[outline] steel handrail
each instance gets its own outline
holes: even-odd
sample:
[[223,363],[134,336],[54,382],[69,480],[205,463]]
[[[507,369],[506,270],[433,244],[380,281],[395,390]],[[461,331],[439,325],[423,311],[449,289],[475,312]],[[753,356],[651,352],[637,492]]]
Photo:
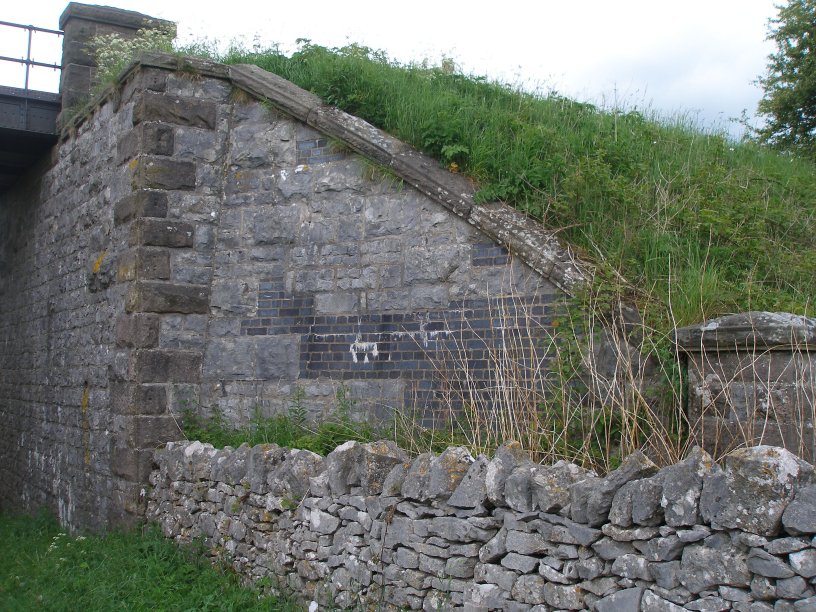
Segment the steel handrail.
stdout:
[[54,30],[27,25],[18,24],[10,22],[0,21],[0,26],[14,27],[16,28],[28,30],[28,39],[26,59],[6,57],[7,56],[0,56],[0,61],[7,61],[24,64],[26,67],[24,91],[28,91],[30,67],[33,66],[43,67],[61,70],[63,66],[57,63],[51,64],[36,61],[31,59],[32,36],[35,31],[63,36],[63,32],[59,30]]

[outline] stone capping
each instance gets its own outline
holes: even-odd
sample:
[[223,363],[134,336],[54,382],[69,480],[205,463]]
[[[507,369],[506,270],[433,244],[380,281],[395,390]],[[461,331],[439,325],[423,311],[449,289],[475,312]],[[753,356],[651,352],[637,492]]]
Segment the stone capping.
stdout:
[[[363,120],[326,104],[318,97],[279,76],[250,65],[228,66],[207,60],[156,52],[143,54],[123,70],[119,78],[120,84],[142,67],[178,70],[230,81],[234,85],[331,137],[339,139],[361,155],[390,168],[395,175],[492,238],[556,286],[570,295],[591,279],[593,271],[591,264],[581,261],[571,249],[560,242],[554,233],[516,209],[501,202],[482,204],[474,202],[475,187],[465,176],[448,172],[435,160]],[[74,121],[62,126],[63,137],[71,132],[101,100],[116,93],[111,87],[90,103]]]
[[166,536],[184,542],[202,536],[212,556],[232,563],[237,572],[252,581],[268,576],[273,583],[327,607],[348,608],[456,609],[569,610],[770,610],[769,602],[783,602],[783,609],[809,610],[816,607],[816,475],[813,467],[782,448],[763,446],[735,450],[719,465],[702,449],[693,448],[681,462],[659,469],[639,450],[625,459],[618,468],[602,478],[564,460],[548,466],[531,462],[514,442],[499,448],[492,459],[455,446],[439,454],[425,453],[411,459],[391,441],[344,443],[324,458],[306,450],[288,449],[272,444],[216,450],[209,443],[173,442],[156,451],[146,518],[158,522]]
[[697,353],[715,350],[733,352],[752,351],[756,349],[769,350],[796,350],[807,351],[816,348],[816,319],[793,314],[777,312],[752,311],[745,313],[733,314],[709,320],[699,324],[677,329],[675,333],[675,342],[679,350],[686,353]]
[[175,22],[159,19],[134,11],[126,10],[113,7],[86,4],[74,2],[69,2],[59,19],[59,29],[64,29],[68,20],[73,18],[88,21],[138,30],[147,26],[166,25],[175,27]]

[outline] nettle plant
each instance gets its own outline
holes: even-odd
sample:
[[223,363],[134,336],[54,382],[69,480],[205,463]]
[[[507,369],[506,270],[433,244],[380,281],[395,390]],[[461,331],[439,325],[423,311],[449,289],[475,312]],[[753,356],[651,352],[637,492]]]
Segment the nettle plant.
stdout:
[[126,39],[115,33],[93,37],[89,44],[89,49],[94,55],[97,65],[96,81],[98,86],[103,87],[116,79],[123,68],[131,61],[141,53],[147,51],[161,51],[170,52],[174,51],[173,43],[176,34],[174,24],[160,24],[155,27],[139,29],[133,39]]

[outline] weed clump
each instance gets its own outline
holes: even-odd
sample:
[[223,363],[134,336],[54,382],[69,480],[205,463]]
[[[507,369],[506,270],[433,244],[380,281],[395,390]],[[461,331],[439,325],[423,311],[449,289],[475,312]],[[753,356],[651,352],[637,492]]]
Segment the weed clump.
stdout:
[[274,443],[280,446],[310,450],[324,456],[346,441],[370,442],[382,436],[382,431],[371,423],[354,418],[353,414],[355,402],[349,396],[348,389],[342,385],[336,390],[336,408],[328,417],[317,423],[310,422],[303,403],[304,393],[302,388],[297,386],[290,399],[290,404],[286,413],[264,416],[257,407],[248,425],[244,427],[236,427],[216,409],[208,416],[202,416],[187,408],[182,416],[182,429],[187,439],[209,443],[218,448],[226,446],[237,447],[243,444],[251,446]]

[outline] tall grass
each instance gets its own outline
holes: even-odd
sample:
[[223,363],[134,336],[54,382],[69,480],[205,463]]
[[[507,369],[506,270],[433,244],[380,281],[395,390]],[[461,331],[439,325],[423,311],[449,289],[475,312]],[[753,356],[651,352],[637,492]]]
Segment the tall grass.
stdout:
[[[592,294],[559,307],[555,316],[543,318],[520,299],[495,299],[490,329],[474,329],[463,321],[469,340],[460,340],[456,331],[444,334],[445,339],[424,350],[434,365],[439,407],[432,409],[433,421],[425,430],[417,425],[416,414],[396,412],[399,443],[416,453],[436,449],[450,443],[465,444],[473,453],[490,453],[501,444],[514,439],[536,462],[551,463],[564,459],[603,474],[616,467],[622,458],[637,449],[645,449],[658,464],[671,464],[684,456],[688,443],[688,425],[683,411],[676,408],[682,404],[679,380],[682,375],[676,356],[661,354],[663,343],[655,343],[656,333],[638,322],[622,324],[621,313],[610,312],[604,305],[584,301],[598,299]],[[474,368],[473,351],[476,344],[486,355],[489,368]]]
[[309,420],[303,402],[305,395],[302,388],[296,387],[290,399],[288,410],[283,413],[265,416],[257,408],[246,427],[237,427],[216,410],[206,417],[191,409],[185,410],[182,416],[182,429],[186,439],[209,443],[219,449],[226,446],[237,447],[245,443],[250,446],[273,443],[285,447],[307,449],[324,456],[328,454],[341,444],[349,440],[369,442],[382,437],[382,429],[369,422],[354,417],[354,402],[345,386],[340,384],[335,392],[336,403],[333,411],[318,423]]

